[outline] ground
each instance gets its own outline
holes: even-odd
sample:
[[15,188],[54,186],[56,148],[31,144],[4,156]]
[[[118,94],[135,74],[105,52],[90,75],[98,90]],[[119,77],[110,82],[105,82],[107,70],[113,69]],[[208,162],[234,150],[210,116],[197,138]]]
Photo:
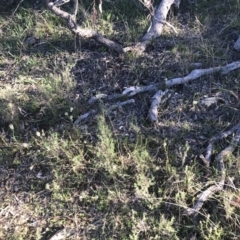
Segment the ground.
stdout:
[[[0,16],[0,158],[0,239],[51,239],[59,231],[72,239],[238,239],[240,234],[239,227],[239,192],[227,184],[222,191],[206,202],[196,217],[188,217],[183,214],[186,207],[192,207],[199,193],[217,181],[218,175],[213,157],[209,170],[198,157],[205,152],[210,138],[239,123],[239,69],[224,76],[217,74],[205,76],[190,83],[171,88],[169,98],[159,108],[158,124],[150,123],[147,116],[154,92],[141,93],[133,97],[134,103],[108,111],[116,102],[129,99],[101,100],[88,105],[89,98],[99,93],[110,95],[120,93],[127,87],[148,85],[187,75],[194,69],[219,66],[239,60],[240,54],[232,48],[240,32],[238,2],[233,0],[219,1],[183,1],[177,15],[171,10],[168,21],[178,30],[177,36],[167,25],[161,37],[153,41],[142,57],[130,53],[119,55],[104,48],[92,40],[81,39],[80,44],[66,27],[65,23],[52,14],[38,2],[25,0],[12,15],[18,5],[8,6]],[[146,17],[148,13],[136,0],[128,4],[123,0],[119,0],[115,5],[111,0],[103,5],[103,15],[94,20],[90,17],[84,25],[96,28],[107,36],[127,46],[135,44],[147,29],[149,23]],[[240,147],[226,161],[226,172],[238,190],[239,184]],[[231,140],[232,136],[214,145],[214,156],[227,146]],[[95,110],[94,114],[74,126],[74,120],[91,110]],[[217,100],[208,106],[205,101],[212,96]],[[91,5],[83,1],[85,8],[91,10]]]

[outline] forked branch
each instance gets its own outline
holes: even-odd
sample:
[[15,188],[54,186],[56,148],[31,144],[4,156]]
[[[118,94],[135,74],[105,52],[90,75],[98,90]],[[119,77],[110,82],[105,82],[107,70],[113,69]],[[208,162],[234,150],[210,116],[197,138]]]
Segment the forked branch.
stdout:
[[67,12],[60,9],[61,8],[58,7],[71,1],[69,0],[58,0],[54,2],[47,0],[47,5],[50,10],[55,14],[61,18],[66,20],[68,24],[68,27],[73,33],[82,38],[91,38],[102,45],[116,52],[121,53],[130,51],[134,51],[140,54],[145,51],[147,46],[151,40],[160,36],[162,32],[164,24],[166,24],[172,28],[176,32],[175,28],[169,23],[165,20],[170,9],[171,5],[175,4],[176,6],[181,0],[162,0],[153,17],[152,18],[152,23],[149,30],[139,42],[133,46],[123,48],[123,46],[105,37],[98,32],[92,29],[86,28],[81,27],[81,25],[77,24],[76,17],[78,10],[78,0],[74,0],[74,6],[73,13],[71,14]]
[[123,53],[123,49],[121,45],[113,41],[106,38],[96,31],[92,29],[86,28],[84,28],[77,24],[76,18],[78,7],[78,0],[74,0],[74,9],[73,14],[71,14],[67,12],[62,10],[58,7],[59,5],[58,1],[54,3],[47,0],[47,5],[50,10],[55,14],[61,18],[67,20],[68,26],[68,27],[72,32],[80,37],[85,38],[91,38],[95,40],[104,46],[119,53]]
[[239,143],[240,139],[240,123],[235,126],[229,130],[220,134],[215,137],[212,138],[207,149],[207,153],[204,161],[208,168],[209,166],[208,162],[212,154],[213,143],[217,141],[227,137],[235,132],[236,132],[231,142],[228,147],[227,147],[218,154],[215,160],[216,160],[220,177],[220,179],[215,185],[211,186],[201,193],[196,202],[192,208],[187,208],[184,213],[186,215],[197,215],[199,211],[202,207],[205,201],[207,201],[213,194],[222,190],[224,186],[226,177],[226,171],[224,163],[224,159],[225,161],[229,155],[233,153]]

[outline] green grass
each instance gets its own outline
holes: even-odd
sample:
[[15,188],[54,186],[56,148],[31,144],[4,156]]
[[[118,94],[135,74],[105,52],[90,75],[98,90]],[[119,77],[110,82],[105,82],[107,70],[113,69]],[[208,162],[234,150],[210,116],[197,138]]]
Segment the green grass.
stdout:
[[[0,17],[0,194],[0,239],[49,239],[59,230],[75,230],[67,239],[192,239],[239,239],[239,192],[227,185],[224,190],[207,201],[196,218],[187,217],[183,213],[185,208],[193,206],[198,194],[219,179],[215,162],[207,170],[198,156],[204,154],[210,138],[233,125],[239,121],[239,70],[225,76],[215,75],[204,77],[190,84],[174,88],[175,93],[166,103],[159,107],[159,125],[151,125],[147,119],[147,113],[153,93],[144,93],[134,97],[135,104],[122,107],[108,113],[107,109],[117,101],[103,101],[90,105],[86,102],[97,93],[113,94],[121,92],[126,86],[150,84],[175,77],[186,76],[193,68],[192,63],[201,63],[203,68],[223,65],[239,58],[239,53],[232,51],[233,42],[237,39],[239,2],[231,0],[221,2],[213,0],[190,4],[188,9],[183,7],[178,16],[169,15],[169,20],[178,30],[177,37],[166,25],[162,37],[153,41],[146,54],[142,56],[131,54],[117,56],[92,41],[81,40],[81,52],[75,52],[75,40],[62,21],[41,6],[32,7],[33,2],[25,0],[14,16],[10,17],[12,9],[6,10]],[[148,12],[136,1],[127,2],[123,0],[103,2],[103,14],[99,15],[95,23],[91,18],[84,20],[84,26],[94,27],[107,37],[128,45],[136,43],[148,26],[146,18]],[[239,146],[236,151],[226,159],[227,176],[234,178],[235,187],[239,188]],[[223,100],[213,106],[208,107],[201,105],[201,99],[217,95]],[[77,125],[72,124],[78,117],[92,109],[96,110],[96,114]],[[225,140],[218,142],[214,149],[215,156],[232,141],[230,137]],[[25,44],[29,36],[36,39],[35,44]],[[83,1],[85,8],[91,11],[92,6],[89,1]]]

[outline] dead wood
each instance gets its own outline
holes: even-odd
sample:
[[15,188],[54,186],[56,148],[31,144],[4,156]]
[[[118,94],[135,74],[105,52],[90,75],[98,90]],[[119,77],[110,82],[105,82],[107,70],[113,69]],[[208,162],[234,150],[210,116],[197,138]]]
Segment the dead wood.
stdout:
[[120,108],[125,105],[135,103],[135,100],[134,99],[130,99],[128,100],[127,100],[123,102],[117,102],[117,103],[113,105],[108,108],[107,112],[110,112],[118,108]]
[[209,145],[207,149],[207,153],[204,161],[206,164],[208,168],[209,166],[209,160],[212,154],[213,144],[215,142],[222,139],[227,137],[231,134],[236,133],[233,137],[232,141],[229,145],[228,147],[227,147],[218,154],[215,160],[216,160],[218,168],[220,179],[219,181],[214,184],[216,185],[211,186],[201,193],[196,202],[192,208],[187,208],[184,212],[185,215],[197,215],[202,207],[205,201],[207,201],[213,194],[222,190],[224,186],[226,177],[226,171],[224,163],[224,159],[225,161],[229,155],[233,153],[239,143],[240,139],[240,124],[238,124],[232,128],[231,129],[216,136],[211,139]]
[[113,100],[125,97],[131,97],[139,93],[152,91],[156,91],[158,89],[158,85],[149,85],[147,86],[134,86],[126,88],[121,94],[114,94],[110,95],[102,94],[98,94],[95,96],[91,97],[88,101],[89,104],[93,104],[94,103],[98,100],[103,99],[109,100]]
[[89,117],[96,113],[96,111],[95,110],[91,110],[86,113],[81,115],[74,121],[74,125],[77,125],[78,124]]
[[[78,9],[78,0],[74,0],[74,9],[72,14],[62,10],[58,7],[69,2],[71,0],[58,0],[54,2],[47,0],[47,5],[50,10],[55,14],[61,18],[66,20],[69,28],[73,33],[82,38],[91,38],[102,45],[118,53],[122,53],[130,51],[135,51],[138,55],[145,51],[147,46],[151,41],[151,40],[156,38],[160,36],[163,30],[164,25],[166,24],[172,28],[176,33],[177,31],[171,24],[166,21],[167,15],[172,4],[179,5],[180,0],[162,0],[154,14],[152,18],[152,22],[148,32],[146,33],[138,43],[133,46],[123,48],[123,46],[105,37],[98,32],[92,29],[86,28],[81,27],[81,25],[77,24],[76,17]],[[101,4],[100,7],[101,10]]]
[[84,28],[77,24],[76,17],[77,12],[78,0],[74,0],[74,13],[72,14],[66,12],[57,7],[54,3],[47,0],[47,5],[50,10],[55,14],[61,18],[66,20],[68,25],[68,27],[72,32],[80,37],[85,38],[91,38],[93,39],[104,46],[119,53],[123,53],[123,49],[121,45],[113,41],[106,38],[96,31],[92,29],[86,28]]
[[148,113],[148,119],[152,122],[153,122],[157,123],[158,121],[158,108],[161,103],[162,103],[162,99],[168,92],[168,90],[163,91],[161,90],[160,90],[152,97],[152,101],[151,106]]
[[[224,66],[215,67],[211,68],[203,69],[196,69],[191,72],[191,73],[184,77],[178,78],[174,78],[167,81],[165,83],[153,84],[145,86],[132,86],[127,88],[120,94],[107,95],[105,94],[99,94],[95,96],[91,97],[91,98],[88,102],[89,104],[93,104],[95,102],[100,99],[104,99],[111,100],[120,98],[125,97],[132,97],[137,94],[144,92],[157,91],[158,89],[163,90],[167,88],[173,87],[173,86],[187,83],[197,79],[205,75],[207,75],[219,72],[219,73],[224,75],[230,72],[239,68],[240,68],[240,61],[236,61],[231,63]],[[156,94],[160,96],[156,97],[153,97],[153,103],[152,101],[153,108],[151,107],[149,111],[149,120],[152,122],[156,122],[157,111],[158,101],[161,101],[161,91]],[[208,159],[209,158],[207,154],[206,159]]]
[[180,3],[180,1],[172,0],[163,0],[159,5],[155,13],[154,14],[151,26],[148,31],[142,38],[141,40],[144,41],[151,41],[151,40],[160,36],[163,30],[163,28],[165,24],[170,25],[170,27],[174,29],[175,33],[176,32],[175,28],[170,24],[166,22],[168,12],[173,4],[177,4],[175,3],[178,2]]
[[60,240],[65,239],[74,234],[76,231],[75,229],[63,228],[63,229],[56,232],[49,240]]
[[219,72],[219,73],[223,75],[227,74],[232,71],[238,68],[240,68],[240,61],[235,61],[237,62],[233,62],[224,66],[215,67],[211,68],[203,69],[196,69],[186,76],[181,78],[176,78],[169,80],[165,83],[167,88],[177,85],[187,83],[191,81],[195,80],[201,77],[202,76],[211,74]]
[[[84,28],[77,24],[76,18],[78,7],[78,0],[74,0],[74,9],[72,14],[65,12],[59,8],[60,5],[69,2],[69,0],[59,0],[54,3],[47,0],[47,6],[54,14],[67,21],[68,27],[73,33],[82,38],[91,38],[102,45],[110,49],[119,53],[134,51],[140,54],[145,51],[150,42],[161,35],[165,24],[169,26],[177,34],[177,30],[171,24],[167,22],[167,15],[170,9],[173,4],[179,6],[180,0],[162,0],[158,7],[155,11],[153,10],[151,26],[148,31],[141,39],[138,43],[133,46],[124,47],[121,45],[105,37],[93,29]],[[162,103],[162,99],[169,90],[162,91],[157,89],[167,89],[176,85],[184,84],[210,74],[219,73],[224,75],[236,69],[240,68],[240,60],[226,65],[204,69],[196,69],[184,77],[174,78],[169,80],[164,83],[153,84],[146,86],[134,86],[126,88],[121,94],[115,94],[111,95],[101,94],[92,97],[87,103],[92,104],[101,99],[112,100],[124,97],[132,97],[139,93],[151,91],[158,91],[153,97],[148,117],[151,122],[158,122],[158,106]],[[183,214],[189,215],[195,215],[199,212],[203,205],[213,194],[222,190],[226,180],[226,171],[224,163],[228,155],[233,153],[240,140],[240,123],[229,130],[210,139],[205,156],[200,156],[207,168],[209,168],[213,150],[214,143],[235,133],[232,140],[231,144],[219,153],[215,159],[218,167],[219,178],[214,185],[209,187],[198,196],[196,202],[192,208],[187,208]],[[109,107],[107,112],[130,103],[134,103],[134,99],[131,99],[124,102],[119,102]],[[74,123],[75,125],[95,113],[95,109],[88,112],[80,116]],[[240,36],[234,46],[236,50],[240,50]]]

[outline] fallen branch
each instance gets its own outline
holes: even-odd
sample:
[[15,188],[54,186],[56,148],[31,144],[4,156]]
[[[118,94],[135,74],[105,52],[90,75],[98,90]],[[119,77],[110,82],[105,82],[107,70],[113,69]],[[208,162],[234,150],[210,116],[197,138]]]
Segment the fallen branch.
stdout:
[[[176,4],[174,5],[179,6],[180,0],[162,0],[154,14],[152,22],[148,32],[146,33],[138,43],[133,46],[123,48],[122,45],[105,37],[98,32],[92,29],[84,28],[77,24],[76,17],[78,9],[78,0],[74,0],[74,6],[73,13],[71,14],[67,12],[60,9],[61,8],[58,7],[71,1],[69,0],[58,0],[54,2],[47,0],[47,6],[54,14],[67,21],[68,27],[71,31],[79,37],[86,38],[91,38],[102,45],[110,49],[119,53],[122,53],[130,51],[134,51],[140,54],[145,51],[147,46],[153,39],[158,37],[161,35],[163,28],[165,24],[174,30],[174,32],[177,32],[175,28],[171,24],[166,21],[167,15],[171,7],[171,5]],[[100,13],[102,10],[102,1],[100,1],[99,5]]]
[[215,142],[225,138],[234,133],[240,126],[240,124],[237,125],[233,127],[229,130],[219,134],[219,135],[216,136],[211,139],[210,138],[209,144],[206,151],[206,155],[204,158],[201,154],[200,158],[205,162],[208,167],[210,163],[210,157],[211,159],[213,149],[213,145]]
[[209,199],[213,194],[222,190],[224,185],[225,180],[224,179],[219,182],[205,190],[198,198],[196,203],[195,204],[193,208],[187,208],[184,212],[183,214],[186,215],[191,216],[189,215],[194,215],[198,214],[199,211],[202,207],[205,201]]
[[153,122],[157,123],[158,121],[158,108],[162,101],[162,99],[168,92],[168,90],[163,91],[159,90],[152,98],[152,101],[151,106],[148,113],[148,117],[151,122]]
[[185,215],[196,215],[202,207],[205,201],[207,201],[213,194],[222,190],[224,186],[226,177],[226,172],[224,164],[224,160],[231,154],[233,153],[239,143],[240,139],[240,124],[238,124],[226,132],[225,132],[218,135],[210,140],[210,143],[207,149],[207,153],[205,158],[207,161],[209,167],[209,160],[212,154],[213,143],[218,140],[225,138],[232,134],[236,131],[236,133],[230,145],[219,153],[216,158],[216,160],[218,167],[218,171],[220,175],[221,179],[213,186],[211,186],[201,193],[196,202],[192,208],[187,208],[184,212]]
[[162,0],[154,14],[153,12],[152,14],[153,10],[150,9],[150,14],[153,15],[151,24],[147,32],[141,39],[138,43],[133,46],[123,48],[123,52],[133,51],[134,52],[141,55],[146,49],[150,42],[154,39],[158,38],[162,33],[164,25],[168,25],[177,35],[177,30],[170,23],[166,21],[168,13],[172,5],[174,5],[179,8],[180,0]]
[[135,103],[135,100],[133,99],[128,100],[123,102],[117,102],[117,103],[113,105],[108,108],[107,112],[109,112],[113,111],[113,110],[121,107],[128,104]]
[[158,85],[150,85],[146,86],[134,86],[127,88],[120,94],[114,94],[110,95],[102,94],[97,94],[97,95],[92,97],[88,100],[88,104],[92,104],[101,99],[113,100],[125,97],[131,97],[139,93],[151,91],[155,91],[158,89]]
[[144,92],[153,91],[157,90],[157,85],[150,85],[146,86],[134,86],[126,88],[122,93],[123,96],[127,96],[131,97],[139,93]]
[[214,73],[218,72],[224,75],[230,72],[239,68],[240,68],[240,61],[236,61],[231,63],[224,66],[215,67],[206,69],[196,69],[186,76],[181,78],[177,78],[171,79],[165,82],[165,83],[146,85],[148,86],[132,86],[127,88],[120,94],[107,95],[105,94],[99,94],[90,98],[88,102],[89,104],[93,104],[95,102],[100,99],[105,99],[110,100],[117,99],[123,97],[131,97],[139,93],[153,91],[157,91],[160,87],[160,89],[164,89],[172,87],[176,85],[184,84],[197,79],[205,75],[213,74]]
[[125,95],[121,93],[122,94],[114,94],[110,95],[102,94],[97,94],[96,96],[92,96],[88,101],[88,104],[92,104],[101,99],[105,99],[110,101],[113,100],[119,99],[125,97],[126,95],[125,93]]
[[110,49],[111,49],[119,53],[123,53],[123,49],[121,45],[113,41],[106,38],[96,31],[92,29],[84,28],[77,24],[76,19],[78,0],[74,0],[74,13],[72,14],[66,12],[57,7],[60,5],[58,1],[54,3],[47,0],[47,5],[50,10],[55,14],[61,18],[67,20],[68,26],[69,29],[75,34],[80,37],[85,38],[91,38]]
[[88,104],[92,104],[96,102],[98,100],[103,99],[108,97],[108,95],[104,94],[97,94],[97,95],[92,97],[88,100]]
[[240,50],[240,35],[234,45],[234,49],[238,51]]
[[167,88],[177,85],[187,83],[191,81],[195,80],[201,77],[202,76],[212,74],[218,72],[223,75],[228,74],[229,72],[234,70],[240,68],[240,61],[235,61],[237,62],[233,62],[224,66],[215,67],[206,69],[196,69],[194,70],[189,74],[185,77],[180,78],[176,78],[169,80],[165,83],[166,87]]
[[79,123],[92,115],[96,113],[96,111],[95,110],[91,110],[86,113],[81,115],[75,120],[74,125],[80,124]]

